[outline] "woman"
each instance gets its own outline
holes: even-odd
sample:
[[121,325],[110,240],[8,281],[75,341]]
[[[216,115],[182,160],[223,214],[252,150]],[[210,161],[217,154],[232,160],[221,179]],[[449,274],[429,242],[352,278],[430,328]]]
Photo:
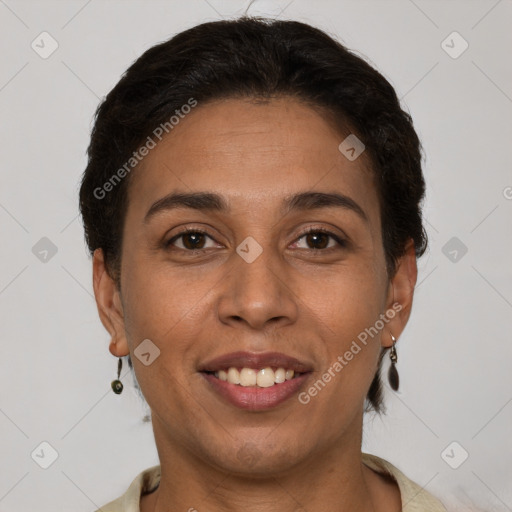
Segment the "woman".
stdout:
[[420,208],[424,193],[420,143],[408,115],[402,111],[393,88],[376,70],[318,29],[300,22],[246,18],[201,24],[149,49],[131,66],[98,109],[80,193],[80,205],[93,262],[94,291],[101,320],[111,337],[110,352],[119,358],[118,379],[111,384],[119,394],[122,358],[126,355],[149,406],[160,464],[139,474],[124,495],[101,508],[102,512],[225,511],[443,511],[443,505],[384,459],[361,452],[363,412],[382,410],[381,366],[384,354],[390,357],[389,385],[398,388],[396,343],[409,320],[417,275],[416,258],[423,254],[427,244]]

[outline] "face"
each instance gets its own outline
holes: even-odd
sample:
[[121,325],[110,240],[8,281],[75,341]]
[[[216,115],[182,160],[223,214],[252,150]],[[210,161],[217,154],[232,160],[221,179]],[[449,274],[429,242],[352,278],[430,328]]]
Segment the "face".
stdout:
[[[409,247],[392,281],[388,278],[382,240],[378,198],[365,153],[351,162],[337,148],[345,137],[313,109],[291,98],[280,98],[264,104],[232,99],[198,105],[147,155],[131,177],[123,242],[120,293],[105,271],[100,250],[94,254],[94,283],[100,316],[112,336],[110,351],[118,357],[130,353],[141,389],[152,410],[153,424],[161,460],[163,450],[235,472],[281,471],[295,464],[310,462],[330,448],[354,442],[360,434],[364,400],[375,372],[381,347],[391,345],[390,332],[398,339],[407,321],[417,272],[413,247]],[[278,352],[304,363],[298,384],[291,379],[267,388],[237,386],[200,371],[213,359],[238,351],[254,354]],[[174,194],[204,194],[217,195],[199,201],[168,199]],[[147,345],[151,364],[145,365],[136,354],[143,339]],[[270,362],[255,368],[288,366]],[[287,393],[275,390],[286,385]],[[223,367],[219,362],[210,371]]]

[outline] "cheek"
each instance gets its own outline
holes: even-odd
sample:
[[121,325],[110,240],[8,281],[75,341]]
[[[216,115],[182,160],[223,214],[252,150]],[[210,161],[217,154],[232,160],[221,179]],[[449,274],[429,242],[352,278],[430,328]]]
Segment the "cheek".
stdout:
[[[175,269],[171,271],[169,265],[135,259],[126,262],[126,266],[123,270],[127,276],[124,292],[125,297],[124,301],[125,325],[128,344],[132,354],[143,340],[148,339],[158,347],[159,353],[155,367],[146,367],[140,364],[136,366],[137,378],[142,386],[145,381],[151,379],[150,392],[154,393],[153,388],[160,382],[170,382],[173,377],[184,383],[194,375],[196,361],[193,356],[197,350],[199,339],[204,338],[206,322],[210,323],[213,309],[211,292],[214,288],[215,280],[198,274],[194,278],[190,272],[188,277],[184,277],[184,273]],[[152,372],[147,372],[146,368],[151,368]],[[172,375],[164,375],[170,371]]]
[[193,312],[201,295],[200,290],[196,284],[187,282],[174,271],[170,272],[169,267],[148,259],[149,258],[126,258],[123,270],[126,280],[122,283],[124,300],[126,304],[125,313],[125,321],[130,332],[137,335],[160,340],[175,327],[179,328],[178,321]]
[[330,278],[325,280],[322,286],[316,291],[312,290],[312,296],[318,308],[325,311],[324,320],[330,324],[334,332],[342,335],[342,339],[357,336],[360,332],[374,323],[382,312],[385,305],[386,290],[383,278],[373,265],[368,265],[361,263],[343,267]]
[[[208,289],[198,288],[198,284],[187,284],[183,278],[179,279],[175,272],[171,275],[168,270],[153,263],[134,260],[130,262],[125,260],[127,265],[122,269],[128,277],[124,283],[123,298],[126,334],[137,380],[148,403],[154,410],[171,409],[184,418],[190,413],[186,398],[190,395],[187,391],[190,379],[195,378],[193,353],[197,348],[197,341],[204,332],[204,316],[209,308],[205,306],[208,297],[204,296]],[[137,358],[139,344],[148,338],[156,347],[149,345],[149,352],[155,351],[159,355],[147,366]],[[180,391],[176,393],[169,393],[169,387]]]
[[325,337],[326,357],[326,365],[318,379],[325,375],[325,379],[337,383],[331,388],[337,400],[347,401],[353,399],[359,400],[363,397],[375,373],[381,346],[380,342],[383,323],[379,320],[385,306],[385,293],[382,276],[374,271],[374,267],[366,267],[362,265],[357,272],[355,267],[348,267],[338,274],[323,294],[317,293],[313,296],[316,303],[316,311],[322,311],[320,324],[324,325],[322,332]]

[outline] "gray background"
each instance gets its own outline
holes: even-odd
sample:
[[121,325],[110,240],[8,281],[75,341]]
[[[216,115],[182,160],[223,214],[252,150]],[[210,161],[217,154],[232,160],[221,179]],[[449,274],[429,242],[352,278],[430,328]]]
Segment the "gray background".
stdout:
[[[78,181],[85,166],[92,116],[100,99],[115,85],[123,71],[147,48],[197,23],[240,14],[249,3],[240,1],[30,1],[0,0],[2,63],[0,72],[1,154],[0,218],[2,241],[0,285],[1,336],[0,401],[0,511],[90,511],[121,495],[138,472],[158,462],[150,423],[141,421],[146,411],[127,375],[123,395],[115,396],[109,388],[118,363],[108,350],[109,337],[99,321],[92,292],[90,260],[86,252],[77,206]],[[386,389],[388,412],[383,418],[370,415],[365,419],[364,450],[386,458],[454,510],[512,510],[512,393],[511,378],[512,344],[512,169],[511,165],[512,113],[512,1],[288,1],[282,2],[256,1],[248,12],[301,20],[323,28],[370,61],[390,80],[413,118],[426,152],[425,173],[428,188],[425,214],[431,246],[419,262],[419,277],[411,320],[398,345],[401,390],[397,395]],[[59,44],[57,50],[45,59],[30,46],[33,42],[48,51],[52,43],[45,31]],[[460,56],[464,43],[454,30],[470,45]]]

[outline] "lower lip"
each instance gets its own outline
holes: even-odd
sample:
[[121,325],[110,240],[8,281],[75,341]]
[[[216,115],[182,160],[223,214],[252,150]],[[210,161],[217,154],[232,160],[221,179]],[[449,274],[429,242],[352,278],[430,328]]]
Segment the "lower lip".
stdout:
[[281,383],[265,388],[255,386],[247,387],[230,383],[219,379],[212,374],[201,372],[204,377],[211,385],[213,390],[215,391],[233,405],[242,409],[257,411],[269,409],[275,407],[289,399],[298,392],[311,373],[304,373],[299,376]]

